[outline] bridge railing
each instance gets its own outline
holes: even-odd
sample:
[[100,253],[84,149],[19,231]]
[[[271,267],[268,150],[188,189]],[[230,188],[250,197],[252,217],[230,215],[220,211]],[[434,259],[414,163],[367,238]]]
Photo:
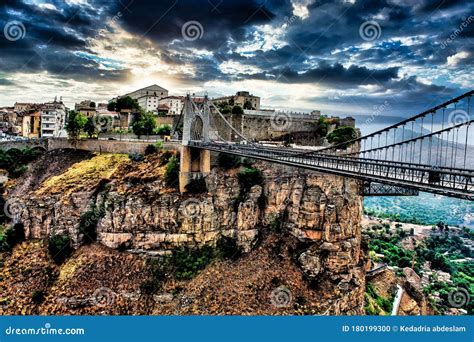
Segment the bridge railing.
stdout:
[[286,150],[278,150],[274,148],[259,148],[237,144],[231,145],[216,143],[205,143],[193,141],[190,145],[196,147],[269,161],[297,167],[301,167],[313,170],[369,181],[375,181],[386,184],[403,185],[421,190],[439,194],[447,194],[453,197],[469,199],[474,199],[474,171],[449,169],[433,169],[429,167],[387,162],[381,163],[377,160],[368,160],[361,158],[354,158],[338,156],[312,154],[302,155]]

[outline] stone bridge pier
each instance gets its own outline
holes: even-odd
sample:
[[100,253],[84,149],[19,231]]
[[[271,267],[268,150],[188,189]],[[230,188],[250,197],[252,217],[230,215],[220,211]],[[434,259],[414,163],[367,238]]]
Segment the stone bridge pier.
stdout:
[[203,177],[210,173],[211,165],[210,151],[190,147],[189,143],[194,140],[209,142],[209,136],[210,114],[207,105],[207,96],[205,99],[205,104],[200,110],[192,101],[188,93],[185,103],[183,113],[183,135],[180,159],[180,163],[179,184],[180,192],[186,192],[186,187],[192,179]]

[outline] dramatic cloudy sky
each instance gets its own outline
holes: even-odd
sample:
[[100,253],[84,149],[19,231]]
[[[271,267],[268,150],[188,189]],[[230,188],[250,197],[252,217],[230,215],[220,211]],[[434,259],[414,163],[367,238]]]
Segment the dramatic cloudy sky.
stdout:
[[320,109],[327,114],[370,114],[383,111],[383,115],[408,115],[471,89],[473,85],[473,63],[474,3],[466,0],[433,1],[421,0],[335,0],[329,1],[307,0],[268,1],[248,0],[165,0],[155,1],[133,0],[1,0],[0,5],[0,105],[11,105],[16,101],[44,101],[60,95],[69,106],[82,99],[107,100],[116,95],[155,83],[169,89],[171,94],[183,94],[188,91],[216,96],[246,90],[262,97],[262,106],[300,110]]

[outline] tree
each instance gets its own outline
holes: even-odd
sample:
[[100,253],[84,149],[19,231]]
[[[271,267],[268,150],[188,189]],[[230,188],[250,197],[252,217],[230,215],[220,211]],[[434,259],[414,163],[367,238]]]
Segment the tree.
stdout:
[[132,130],[135,135],[140,139],[140,136],[144,134],[144,122],[139,119],[137,120],[135,120],[132,124]]
[[156,120],[154,114],[150,112],[145,113],[140,111],[139,115],[136,116],[134,121],[132,125],[132,129],[135,134],[139,137],[142,135],[148,135],[153,134],[153,132],[156,128]]
[[231,112],[231,109],[227,106],[224,107],[220,110],[222,114],[227,114]]
[[172,127],[169,125],[162,125],[156,129],[155,132],[158,135],[170,135],[171,133]]
[[84,131],[91,139],[97,132],[97,131],[93,117],[88,117],[86,122],[84,126]]
[[343,144],[344,143],[350,140],[352,140],[356,133],[354,128],[350,126],[342,126],[338,128],[337,128],[332,132],[326,136],[326,137],[328,141],[329,142],[333,144],[342,144],[342,145],[341,148],[346,148],[350,145],[348,144]]
[[244,112],[242,108],[243,107],[241,107],[237,105],[233,106],[232,110],[232,114],[243,114]]
[[96,103],[93,101],[90,102],[90,107],[95,108],[96,107]]
[[125,96],[127,97],[122,97],[116,100],[115,109],[118,113],[119,112],[123,109],[135,110],[139,110],[141,108],[140,107],[137,101],[129,96]]
[[116,102],[114,101],[112,101],[108,103],[107,108],[108,111],[115,111],[116,109]]
[[84,127],[87,121],[87,117],[75,111],[74,111],[69,112],[69,113],[66,125],[66,130],[68,134],[69,139],[74,146],[76,145],[77,141],[79,138],[80,134]]
[[323,137],[327,135],[329,124],[326,117],[324,116],[320,116],[318,122],[316,132],[320,137]]
[[179,156],[172,156],[169,160],[167,164],[164,176],[165,182],[168,187],[173,187],[178,188],[179,186],[179,175],[180,163],[178,157]]

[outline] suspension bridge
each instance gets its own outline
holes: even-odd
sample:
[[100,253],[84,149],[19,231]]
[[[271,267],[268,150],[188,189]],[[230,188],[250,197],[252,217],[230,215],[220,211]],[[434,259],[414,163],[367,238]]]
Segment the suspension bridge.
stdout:
[[182,126],[182,143],[180,183],[187,184],[192,177],[210,171],[210,151],[219,152],[346,177],[354,178],[361,181],[361,195],[416,195],[421,191],[452,197],[470,200],[474,200],[474,167],[472,120],[470,116],[471,98],[474,91],[469,92],[433,107],[400,122],[364,136],[356,136],[345,142],[310,150],[287,147],[274,147],[247,140],[231,123],[213,102],[206,97],[203,102],[197,103],[188,95],[180,119],[173,129],[176,133]]

